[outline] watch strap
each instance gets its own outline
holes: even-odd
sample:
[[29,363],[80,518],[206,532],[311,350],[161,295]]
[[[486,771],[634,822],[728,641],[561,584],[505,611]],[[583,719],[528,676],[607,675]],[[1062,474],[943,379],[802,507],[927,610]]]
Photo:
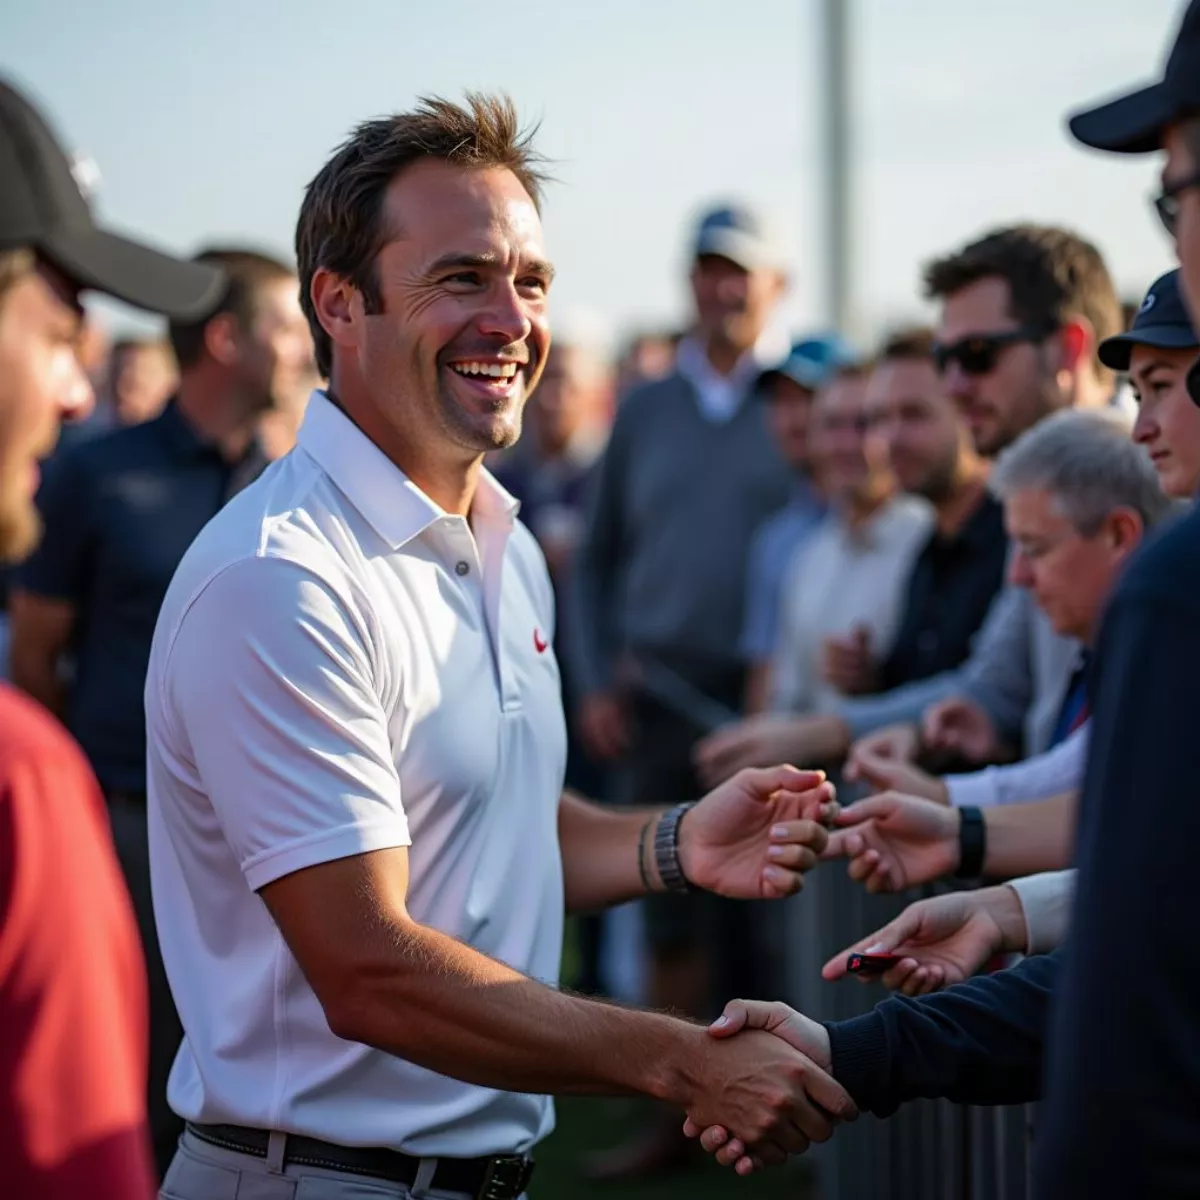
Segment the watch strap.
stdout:
[[656,827],[654,841],[655,863],[665,890],[669,892],[685,893],[692,889],[680,865],[678,849],[679,829],[683,818],[694,805],[694,801],[676,805],[661,816]]

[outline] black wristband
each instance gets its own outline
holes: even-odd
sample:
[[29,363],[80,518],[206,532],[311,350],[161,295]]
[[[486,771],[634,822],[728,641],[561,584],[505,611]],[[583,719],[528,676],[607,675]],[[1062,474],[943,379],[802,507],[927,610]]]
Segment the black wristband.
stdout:
[[964,879],[977,879],[982,875],[986,856],[986,825],[983,813],[979,807],[969,806],[960,809],[960,828],[959,833],[960,863],[955,875]]

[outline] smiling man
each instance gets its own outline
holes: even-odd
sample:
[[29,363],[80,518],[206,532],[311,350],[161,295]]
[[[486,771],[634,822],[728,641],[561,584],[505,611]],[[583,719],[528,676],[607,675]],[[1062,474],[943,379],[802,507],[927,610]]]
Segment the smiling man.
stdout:
[[386,1194],[516,1198],[529,1180],[531,1149],[553,1126],[550,1092],[644,1093],[740,1127],[768,1163],[829,1134],[832,1116],[853,1114],[847,1096],[802,1056],[767,1036],[725,1049],[683,1020],[591,1002],[556,990],[564,906],[585,910],[688,884],[747,898],[790,894],[827,839],[816,818],[831,795],[819,776],[785,767],[745,773],[699,802],[665,811],[609,812],[561,792],[566,749],[548,570],[512,499],[481,466],[485,454],[513,443],[550,346],[546,299],[553,273],[541,240],[538,163],[508,101],[472,96],[465,107],[428,100],[415,112],[362,125],[309,184],[296,232],[302,294],[327,392],[313,394],[295,451],[233,500],[200,536],[177,571],[157,626],[147,687],[149,808],[155,903],[166,965],[186,1033],[168,1095],[188,1125],[165,1188],[180,1200],[208,1200],[216,1176],[263,1195],[357,1196],[391,1182]]

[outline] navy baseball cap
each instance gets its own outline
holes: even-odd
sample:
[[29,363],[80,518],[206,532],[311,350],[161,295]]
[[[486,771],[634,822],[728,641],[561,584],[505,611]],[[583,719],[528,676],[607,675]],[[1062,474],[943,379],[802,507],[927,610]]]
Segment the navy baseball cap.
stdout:
[[1081,142],[1097,149],[1119,153],[1138,154],[1160,150],[1165,128],[1180,118],[1200,112],[1200,0],[1191,0],[1182,20],[1161,81],[1141,88],[1099,106],[1073,115],[1068,122],[1071,133]]
[[838,369],[854,362],[856,358],[848,344],[835,334],[798,340],[793,344],[786,358],[779,364],[763,372],[758,379],[761,385],[776,377],[785,377],[801,387],[814,391],[820,389],[834,376]]
[[225,283],[223,273],[206,265],[182,261],[133,240],[98,227],[71,162],[45,120],[17,90],[0,80],[0,249],[27,247],[38,252],[79,287],[94,289],[153,312],[184,320],[205,317],[220,299]]
[[1133,347],[1139,345],[1171,349],[1200,349],[1200,341],[1195,332],[1179,288],[1179,273],[1177,269],[1162,276],[1153,283],[1127,332],[1106,339],[1099,344],[1098,355],[1104,365],[1118,372],[1128,372]]
[[744,206],[727,206],[711,209],[703,215],[697,226],[693,248],[694,257],[705,255],[716,255],[727,259],[748,271],[763,268],[784,269],[784,256],[774,230],[763,216]]

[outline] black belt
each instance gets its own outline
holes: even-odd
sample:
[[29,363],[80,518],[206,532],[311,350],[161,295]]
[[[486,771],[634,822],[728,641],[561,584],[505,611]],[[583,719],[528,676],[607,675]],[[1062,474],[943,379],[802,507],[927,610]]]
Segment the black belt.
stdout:
[[104,789],[105,797],[109,804],[120,804],[143,808],[147,806],[147,794],[145,790],[123,789]]
[[[382,1148],[358,1148],[339,1145],[312,1138],[287,1134],[282,1165],[296,1164],[380,1178],[410,1186],[415,1182],[421,1158]],[[478,1200],[515,1200],[526,1190],[533,1172],[533,1160],[524,1154],[466,1159],[438,1157],[434,1174],[427,1186],[434,1189],[467,1194]],[[270,1135],[269,1131],[230,1125],[203,1125],[187,1122],[187,1129],[199,1139],[212,1145],[266,1159]]]

